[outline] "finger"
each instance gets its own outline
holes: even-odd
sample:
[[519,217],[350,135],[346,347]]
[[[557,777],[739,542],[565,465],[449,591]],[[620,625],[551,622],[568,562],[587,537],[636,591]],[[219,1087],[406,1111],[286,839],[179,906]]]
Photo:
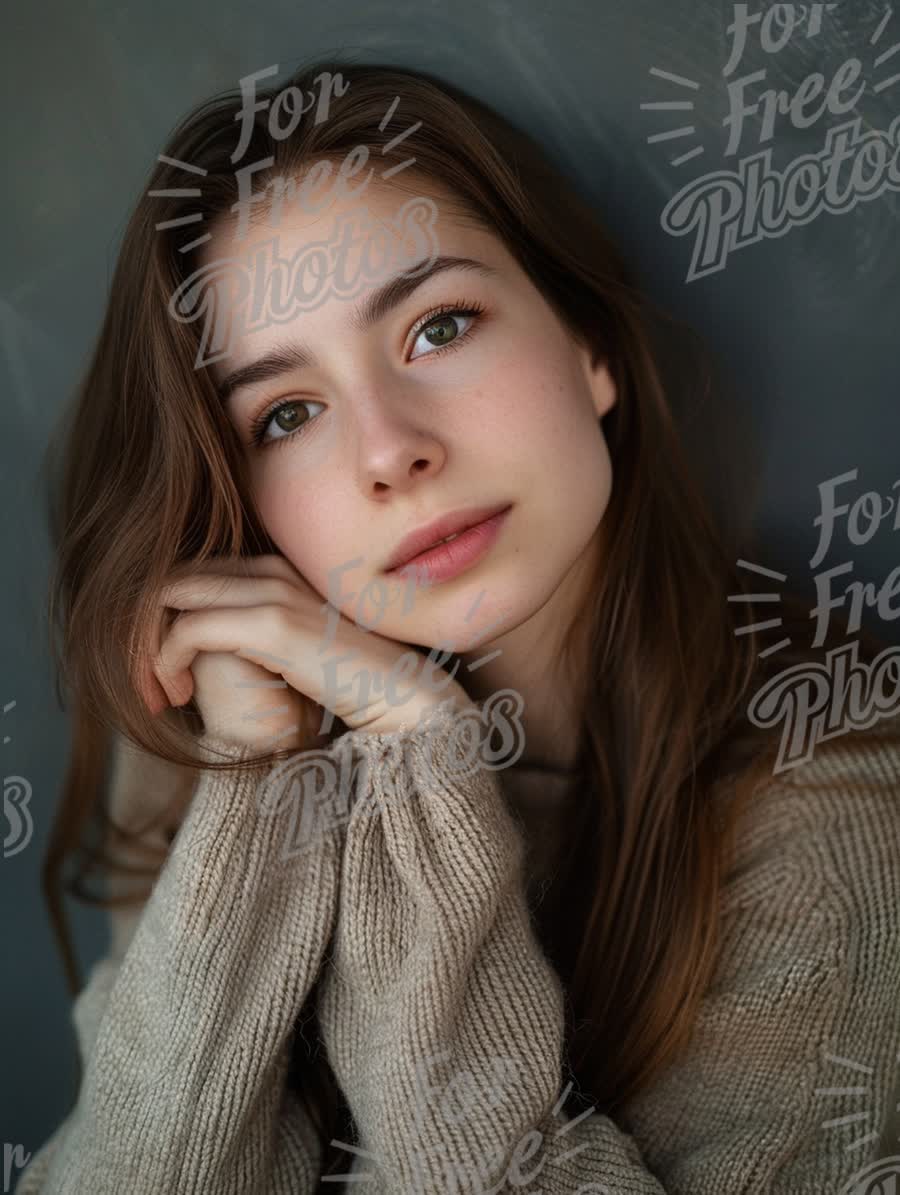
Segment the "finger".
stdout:
[[[171,685],[168,678],[158,676],[155,662],[159,657],[164,636],[179,612],[161,601],[158,594],[158,605],[150,633],[151,652],[148,657],[143,657],[140,665],[138,686],[142,696],[154,717],[170,706],[178,706],[188,700],[191,694],[184,695],[185,689],[177,689]],[[227,566],[228,558],[223,557],[201,562],[188,562],[176,567],[170,575],[175,576],[189,568],[204,574]],[[193,689],[193,677],[190,682],[191,693]]]
[[160,592],[159,599],[163,605],[180,610],[194,610],[203,609],[218,602],[225,602],[230,607],[246,607],[265,604],[286,606],[296,603],[297,592],[295,587],[285,579],[266,577],[256,579],[236,576],[208,576],[202,575],[184,579],[165,586]]
[[[160,605],[157,609],[150,633],[150,641],[154,646],[146,658],[143,671],[145,692],[151,699],[148,703],[155,717],[166,708],[183,704],[190,697],[185,695],[185,685],[177,686],[172,684],[170,678],[157,670],[157,664],[165,637],[172,625],[181,615],[180,611]],[[191,691],[193,688],[193,679],[191,678]]]
[[[252,556],[217,556],[201,561],[186,561],[175,567],[170,574],[173,582],[163,587],[158,596],[161,611],[157,620],[156,660],[159,661],[162,645],[162,622],[167,619],[167,609],[178,610],[204,608],[222,600],[224,592],[229,591],[229,605],[250,606],[267,600],[266,593],[261,594],[254,577],[273,577],[281,583],[281,590],[270,592],[269,601],[290,601],[299,587],[314,592],[302,576],[285,558],[275,554]],[[189,667],[175,677],[155,662],[147,664],[145,685],[154,695],[148,704],[154,713],[170,704],[177,706],[189,701],[194,691],[193,677]],[[243,582],[238,591],[230,588],[233,581]],[[197,581],[206,581],[205,585],[198,586]]]
[[155,717],[172,704],[168,695],[153,671],[152,666],[148,664],[144,666],[145,670],[142,682],[142,694],[151,714]]
[[143,641],[137,649],[132,648],[134,660],[130,668],[131,678],[139,695],[154,717],[170,705],[167,693],[154,673],[153,660],[159,649],[161,634],[161,623],[167,611],[159,608],[152,617],[152,622]]
[[[287,581],[307,583],[285,558],[274,553],[251,557],[231,556],[212,557],[201,562],[189,561],[177,565],[171,575],[186,580],[192,575],[275,576]],[[172,616],[162,607],[175,604],[167,602],[160,596],[161,605],[149,634],[150,644],[150,656],[142,653],[135,669],[134,681],[140,695],[155,717],[171,704],[183,703],[183,689],[170,693],[157,675],[153,661],[160,653],[165,624],[172,622]],[[214,598],[215,590],[210,588],[210,601]]]
[[160,664],[153,664],[154,679],[165,695],[165,706],[179,707],[189,701],[193,693],[193,680],[189,669],[177,675],[165,669]]
[[[159,601],[183,609],[190,608],[195,609],[221,601],[226,593],[229,605],[254,605],[253,590],[238,590],[226,586],[229,580],[249,580],[254,577],[274,581],[278,580],[290,587],[280,598],[275,589],[262,591],[272,594],[271,598],[259,598],[288,604],[297,591],[306,595],[315,602],[314,612],[320,623],[325,605],[336,611],[342,619],[346,617],[333,603],[306,580],[285,557],[271,554],[244,558],[232,557],[209,560],[193,571],[188,568],[177,570],[170,575],[169,582],[160,592]],[[408,601],[408,588],[406,582],[395,586],[388,584],[389,596],[382,601],[384,606],[392,604],[402,595],[404,603]],[[194,600],[194,594],[207,593],[208,601]],[[204,588],[196,589],[196,583],[205,580],[209,582]],[[239,599],[231,595],[244,592],[248,597]],[[369,631],[371,627],[364,625],[363,629]],[[357,622],[351,616],[348,621]],[[348,599],[356,595],[347,594]]]
[[182,614],[175,620],[154,663],[155,674],[165,688],[173,697],[173,704],[180,705],[189,699],[194,688],[190,668],[199,652],[231,652],[278,675],[281,668],[292,664],[277,650],[284,645],[274,641],[272,631],[282,610],[277,606],[254,605],[253,609],[228,607]]
[[264,554],[250,557],[232,556],[212,557],[200,563],[191,561],[183,562],[173,569],[169,579],[174,582],[193,575],[216,574],[231,576],[266,576],[279,577],[296,585],[312,588],[303,576],[285,557],[275,554]]
[[[164,702],[163,708],[182,705],[189,699],[193,691],[193,679],[189,671],[184,679],[187,689],[170,686],[166,677],[160,677],[155,668],[155,664],[151,661],[150,670],[156,686],[161,693],[160,700]],[[155,655],[154,660],[159,658],[165,636],[169,633],[173,624],[180,616],[180,611],[159,606],[155,623]]]
[[[164,635],[178,616],[177,612],[160,607],[157,612],[154,629],[154,637],[155,655],[158,656],[161,649]],[[182,703],[173,699],[157,677],[150,662],[149,669],[158,701],[162,709]]]
[[152,664],[149,659],[145,659],[139,665],[136,686],[143,701],[150,711],[151,715],[156,716],[169,706],[170,702],[167,693],[154,673]]

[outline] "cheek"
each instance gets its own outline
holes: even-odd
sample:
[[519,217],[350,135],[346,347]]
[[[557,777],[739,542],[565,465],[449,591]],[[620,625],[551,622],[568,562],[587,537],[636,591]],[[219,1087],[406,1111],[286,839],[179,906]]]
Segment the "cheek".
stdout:
[[312,483],[309,475],[289,460],[293,451],[290,446],[271,449],[271,455],[283,454],[283,461],[275,460],[256,471],[253,481],[253,492],[265,531],[291,563],[318,590],[318,573],[327,574],[327,563],[335,553],[335,545],[341,542],[340,529],[342,521],[334,499],[327,486]]
[[530,469],[557,454],[570,436],[574,442],[577,432],[570,426],[573,421],[573,403],[570,389],[559,376],[550,372],[535,352],[506,357],[487,373],[480,375],[477,388],[465,403],[466,419],[459,429],[459,434],[474,458],[486,458],[502,469],[504,462]]
[[613,483],[613,474],[611,458],[605,440],[601,435],[598,439],[598,445],[593,455],[588,476],[590,483],[590,493],[594,511],[598,520],[603,517],[609,504]]
[[611,458],[590,393],[580,378],[562,377],[546,383],[549,396],[537,418],[535,440],[540,458],[542,488],[552,509],[554,522],[564,537],[571,535],[575,541],[582,541],[593,532],[608,507],[613,482]]
[[556,474],[572,472],[579,474],[597,464],[598,458],[602,459],[603,441],[590,393],[581,377],[573,375],[566,362],[537,363],[530,371],[517,374],[513,380],[513,403],[504,417],[509,425],[509,435],[518,433],[528,446],[527,452],[541,461],[546,469]]
[[[370,542],[361,532],[358,506],[353,508],[351,497],[319,481],[314,484],[296,468],[287,467],[280,474],[274,468],[256,491],[258,505],[265,529],[278,548],[318,594],[353,621],[363,620],[364,625],[379,621],[387,607],[398,609],[410,600],[409,583],[370,580],[381,562]],[[286,447],[285,457],[292,451]]]

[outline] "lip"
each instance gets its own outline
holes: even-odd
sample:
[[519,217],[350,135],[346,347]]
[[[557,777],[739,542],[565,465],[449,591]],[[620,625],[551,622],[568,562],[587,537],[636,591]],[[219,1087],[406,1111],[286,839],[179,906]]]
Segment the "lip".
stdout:
[[[402,540],[384,568],[386,574],[395,574],[405,567],[413,565],[422,572],[424,579],[431,582],[448,579],[474,564],[494,541],[512,504],[505,503],[492,506],[453,512],[411,533]],[[436,542],[449,535],[459,536],[449,543],[440,544]]]

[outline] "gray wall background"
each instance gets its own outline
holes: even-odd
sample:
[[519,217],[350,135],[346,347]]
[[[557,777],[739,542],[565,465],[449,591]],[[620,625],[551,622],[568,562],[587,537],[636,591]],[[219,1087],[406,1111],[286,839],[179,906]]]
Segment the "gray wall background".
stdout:
[[[285,74],[300,60],[335,52],[429,69],[469,89],[534,133],[601,211],[635,265],[648,292],[703,335],[715,354],[723,385],[706,409],[678,411],[699,467],[719,494],[719,515],[734,518],[739,504],[763,538],[766,563],[810,595],[819,483],[856,468],[859,482],[841,493],[887,492],[900,475],[898,387],[898,195],[890,190],[841,214],[822,213],[806,225],[733,252],[724,270],[686,282],[693,241],[665,233],[659,219],[666,202],[691,177],[736,165],[724,156],[725,79],[733,5],[703,0],[517,0],[279,2],[223,0],[44,2],[4,8],[1,76],[5,175],[0,266],[0,340],[3,561],[0,712],[4,776],[22,776],[32,785],[33,836],[26,849],[0,861],[5,972],[2,990],[0,1141],[37,1149],[64,1115],[72,1076],[70,1004],[39,888],[39,871],[68,753],[69,723],[56,702],[43,622],[49,565],[41,459],[49,429],[70,397],[98,327],[121,233],[150,164],[171,127],[192,104],[273,63]],[[868,127],[887,130],[900,109],[900,81],[875,90],[900,69],[900,55],[876,65],[876,57],[900,40],[900,14],[871,46],[885,6],[862,0],[842,0],[808,40],[800,29],[778,55],[760,52],[758,27],[738,74],[766,67],[767,85],[795,90],[813,69],[829,80],[847,57],[859,56],[867,86],[856,110]],[[865,547],[839,537],[825,564],[853,561],[853,578],[882,583],[899,558],[900,536],[887,521]],[[799,154],[818,152],[838,118],[827,112],[806,131],[781,118],[771,144],[780,169]],[[107,945],[103,914],[71,906],[83,972]],[[759,118],[749,120],[739,159],[758,149]],[[649,136],[690,124],[696,132],[685,139],[648,142]],[[868,620],[889,642],[900,643],[900,622]],[[642,102],[693,101],[693,110],[642,110]],[[651,74],[651,67],[695,82],[693,89]],[[677,167],[670,160],[700,144],[704,153]]]

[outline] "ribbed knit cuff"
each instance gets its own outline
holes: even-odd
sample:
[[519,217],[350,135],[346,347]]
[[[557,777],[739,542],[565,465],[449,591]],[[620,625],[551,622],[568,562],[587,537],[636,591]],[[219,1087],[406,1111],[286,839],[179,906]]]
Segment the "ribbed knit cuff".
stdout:
[[[353,735],[353,746],[367,761],[370,801],[356,803],[349,816],[342,860],[341,898],[332,956],[319,999],[320,1024],[330,1060],[386,1190],[439,1192],[447,1164],[457,1174],[493,1163],[502,1170],[506,1145],[539,1121],[556,1099],[560,1084],[563,1013],[561,985],[533,937],[522,885],[523,842],[490,769],[478,766],[462,774],[454,767],[452,710],[441,710],[421,728],[384,735]],[[490,1091],[499,1066],[512,1076],[503,1100],[477,1099],[460,1119],[446,1117],[445,1090],[461,1079],[480,1092]]]
[[[195,794],[114,979],[98,971],[80,1010],[82,1027],[93,1033],[77,1106],[55,1145],[47,1182],[54,1195],[133,1191],[148,1195],[241,1195],[248,1190],[309,1195],[318,1188],[320,1158],[312,1127],[286,1079],[297,1018],[320,971],[336,913],[339,887],[340,842],[326,833],[303,859],[286,864],[278,856],[289,825],[289,809],[261,809],[257,796],[265,769],[202,771]],[[201,757],[239,759],[254,754],[250,748],[215,738],[201,742]]]

